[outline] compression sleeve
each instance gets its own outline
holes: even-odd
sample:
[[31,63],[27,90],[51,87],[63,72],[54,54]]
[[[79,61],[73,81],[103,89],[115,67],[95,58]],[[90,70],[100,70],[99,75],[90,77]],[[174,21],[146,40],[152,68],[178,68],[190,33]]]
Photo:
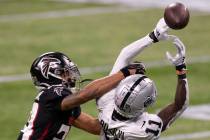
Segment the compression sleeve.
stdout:
[[152,44],[152,40],[148,35],[130,44],[121,50],[121,51],[115,62],[115,63],[111,72],[110,75],[115,73],[119,71],[122,68],[128,65],[136,55],[138,55],[143,49],[151,44]]

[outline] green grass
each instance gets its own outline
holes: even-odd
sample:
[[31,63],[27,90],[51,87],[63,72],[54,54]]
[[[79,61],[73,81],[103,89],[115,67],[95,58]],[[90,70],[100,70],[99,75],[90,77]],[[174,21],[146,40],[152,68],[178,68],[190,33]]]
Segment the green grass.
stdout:
[[86,4],[77,3],[59,2],[47,0],[0,0],[0,15],[4,15],[21,14],[25,14],[39,12],[51,11],[60,10],[66,10],[84,8],[90,8],[99,7],[110,6],[110,5],[91,3],[84,3]]
[[[94,66],[108,64],[112,64],[116,58],[117,55],[123,46],[125,46],[150,32],[163,12],[159,10],[146,10],[144,11],[123,13],[107,14],[90,16],[70,17],[54,19],[38,20],[20,21],[16,22],[0,23],[0,47],[0,56],[5,59],[0,59],[0,63],[5,66],[0,69],[0,75],[3,75],[19,73],[26,73],[33,59],[42,53],[49,51],[62,51],[69,55],[72,59],[78,63],[79,67],[90,66]],[[192,17],[189,25],[185,30],[178,31],[171,32],[179,36],[183,40],[187,47],[187,58],[196,56],[209,55],[210,51],[208,35],[210,28],[207,23],[210,22],[209,16],[200,16],[198,17]],[[144,54],[139,58],[147,61],[152,60],[160,60],[165,59],[165,50],[174,50],[168,43],[162,42],[145,50]],[[142,20],[146,18],[148,20]],[[202,29],[200,26],[202,23]],[[87,62],[87,57],[89,61]]]
[[[154,28],[155,24],[162,14],[162,10],[154,9],[135,12],[119,13],[86,16],[74,17],[69,17],[54,19],[31,20],[8,22],[0,22],[0,65],[1,63],[0,75],[20,74],[29,72],[30,66],[35,57],[43,53],[49,51],[61,51],[69,55],[77,63],[79,67],[86,67],[106,65],[112,65],[121,49],[125,46],[150,32]],[[35,89],[30,81],[20,81],[22,82],[0,83],[0,102],[2,106],[0,109],[1,118],[0,116],[0,135],[2,140],[8,140],[15,139],[26,121],[32,105],[33,100],[36,95]],[[187,46],[187,58],[205,55],[206,56],[210,54],[210,45],[209,35],[210,27],[208,24],[210,21],[210,16],[192,16],[189,24],[186,29],[178,31],[173,31],[169,32],[179,36]],[[210,99],[209,93],[210,89],[210,75],[209,68],[210,62],[206,63],[199,63],[188,65],[188,76],[190,91],[190,102],[192,105],[209,103]],[[87,5],[60,3],[38,0],[29,1],[25,0],[9,0],[11,1],[0,2],[0,15],[9,14],[39,12],[45,11],[98,6],[94,4]],[[148,110],[152,112],[163,107],[172,101],[174,96],[176,81],[175,71],[171,65],[163,68],[154,68],[148,69],[148,75],[155,81],[158,91],[158,99],[156,105]],[[184,119],[179,119],[176,123],[172,125],[170,129],[163,133],[163,136],[184,133],[188,133],[200,131],[210,130],[209,122]],[[160,60],[165,60],[165,51],[169,50],[175,53],[175,51],[168,42],[161,42],[146,49],[142,55],[138,59],[147,61]],[[69,134],[68,139],[79,140],[95,140],[99,137],[84,133],[81,134],[81,130],[73,129]],[[84,111],[97,117],[97,113],[94,101],[82,106]],[[104,73],[98,73],[84,76],[84,78],[98,78],[107,75],[108,71]]]
[[[5,127],[0,127],[1,138],[5,140],[15,139],[19,131],[23,126],[27,118],[32,105],[32,101],[36,95],[36,91],[31,82],[29,81],[22,81],[24,82],[5,83],[0,85],[0,90],[1,92],[0,97],[0,101],[3,106],[0,110],[1,117],[0,118],[0,124]],[[165,67],[163,68],[152,68],[148,70],[148,74],[155,82],[158,89],[158,99],[156,103],[149,111],[150,113],[154,113],[156,110],[161,108],[170,103],[173,99],[175,91],[176,83],[176,77],[174,73],[174,69],[170,67]],[[205,63],[189,65],[190,73],[188,74],[190,86],[190,101],[191,105],[202,104],[209,103],[210,98],[209,95],[210,87],[208,86],[210,83],[208,79],[210,75],[208,68],[209,63],[205,64]],[[196,132],[210,130],[209,122],[203,121],[199,121],[184,119],[178,119],[167,131],[163,133],[164,136],[169,135]],[[82,130],[74,129],[70,132],[69,139],[83,140],[85,136],[86,140],[94,140],[98,139],[98,137],[86,133],[80,134]],[[97,116],[95,101],[90,102],[82,106],[84,112],[86,112],[92,115]],[[107,75],[107,73],[100,73],[94,76],[88,74],[86,77],[90,76],[96,78]],[[207,73],[204,77],[198,73]],[[199,79],[199,83],[195,82]],[[199,68],[197,67],[199,64]]]

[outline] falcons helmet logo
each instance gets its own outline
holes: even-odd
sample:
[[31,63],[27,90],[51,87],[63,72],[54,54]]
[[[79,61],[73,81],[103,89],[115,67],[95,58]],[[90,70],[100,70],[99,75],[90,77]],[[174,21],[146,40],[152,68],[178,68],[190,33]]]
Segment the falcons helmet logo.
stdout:
[[41,60],[39,65],[40,65],[42,75],[47,79],[49,79],[49,75],[51,74],[50,71],[51,68],[56,68],[58,63],[59,64],[62,62],[58,59],[49,57],[47,59],[46,57]]

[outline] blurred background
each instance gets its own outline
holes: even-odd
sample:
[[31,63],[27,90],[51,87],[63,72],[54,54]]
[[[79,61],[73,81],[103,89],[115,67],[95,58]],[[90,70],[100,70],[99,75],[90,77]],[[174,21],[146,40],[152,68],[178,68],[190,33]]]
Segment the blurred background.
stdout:
[[[51,51],[60,51],[68,55],[78,66],[84,78],[99,78],[108,74],[115,60],[121,49],[130,43],[144,36],[153,30],[158,20],[163,16],[164,8],[175,0],[80,0],[0,0],[0,101],[1,105],[0,112],[0,140],[9,140],[16,139],[21,128],[22,129],[29,115],[33,101],[36,96],[36,90],[31,81],[29,71],[31,64],[36,57],[43,53]],[[190,106],[183,116],[176,121],[167,131],[162,134],[161,140],[210,140],[210,45],[210,0],[178,0],[189,7],[191,15],[190,21],[187,27],[182,30],[170,30],[169,33],[179,36],[186,46],[187,54],[188,77],[190,90]],[[146,49],[136,60],[144,61],[148,69],[148,76],[155,81],[158,91],[158,99],[155,105],[149,109],[149,113],[154,113],[172,101],[174,97],[176,86],[176,77],[174,68],[166,61],[165,54],[166,51],[176,52],[171,43],[167,42],[161,42]],[[86,133],[72,127],[67,139],[78,140],[96,140],[100,137]],[[95,101],[82,105],[82,110],[97,117],[97,113]]]

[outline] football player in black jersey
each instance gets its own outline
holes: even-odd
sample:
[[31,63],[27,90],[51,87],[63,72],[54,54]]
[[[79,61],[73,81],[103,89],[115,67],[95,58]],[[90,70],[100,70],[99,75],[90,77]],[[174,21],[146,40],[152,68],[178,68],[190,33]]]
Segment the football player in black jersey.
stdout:
[[101,96],[105,93],[112,89],[123,79],[127,76],[134,74],[139,72],[138,66],[128,66],[122,69],[117,73],[94,81],[89,84],[80,91],[75,91],[76,83],[80,78],[80,73],[77,67],[67,56],[62,53],[58,52],[49,52],[38,57],[33,63],[30,71],[34,84],[39,90],[39,92],[34,101],[30,116],[27,122],[24,127],[21,131],[18,137],[18,140],[64,140],[72,125],[76,127],[84,130],[90,133],[99,135],[101,127],[97,119],[87,114],[82,113],[79,105],[86,102],[91,99]]

